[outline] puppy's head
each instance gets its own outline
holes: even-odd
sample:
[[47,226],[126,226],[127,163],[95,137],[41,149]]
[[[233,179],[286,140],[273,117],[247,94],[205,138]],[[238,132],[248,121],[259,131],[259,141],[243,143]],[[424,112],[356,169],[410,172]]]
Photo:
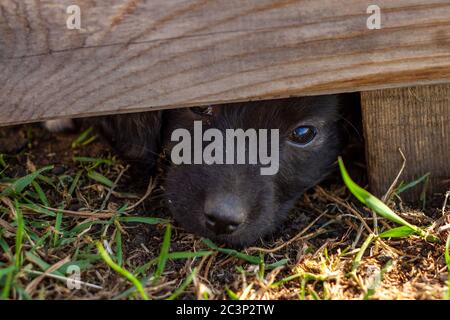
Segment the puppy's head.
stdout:
[[[238,147],[231,151],[226,148],[227,129],[241,129],[245,131],[249,129],[278,129],[279,137],[279,154],[278,171],[271,175],[261,175],[261,168],[266,166],[259,161],[255,164],[185,164],[171,165],[168,170],[165,188],[169,207],[177,221],[187,230],[214,240],[238,246],[250,244],[274,230],[281,223],[302,193],[320,181],[331,171],[342,146],[342,132],[340,122],[340,97],[335,95],[328,96],[297,98],[185,109],[172,110],[166,113],[164,139],[169,156],[179,143],[172,141],[174,129],[182,129],[192,137],[190,153],[194,150],[195,126],[196,121],[202,121],[202,131],[214,128],[216,133],[223,132],[224,162],[228,152],[233,152],[237,159]],[[201,147],[204,151],[211,142],[202,141]],[[272,139],[268,133],[269,139],[265,142],[270,144]],[[246,153],[252,147],[247,144]],[[271,148],[266,146],[269,156]]]

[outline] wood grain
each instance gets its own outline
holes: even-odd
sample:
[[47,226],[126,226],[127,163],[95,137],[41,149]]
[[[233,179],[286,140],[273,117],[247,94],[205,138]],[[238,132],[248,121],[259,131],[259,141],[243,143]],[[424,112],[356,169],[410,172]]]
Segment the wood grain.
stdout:
[[[405,169],[400,179],[406,182],[413,181],[429,172],[431,180],[429,191],[438,193],[450,190],[450,85],[434,85],[400,89],[391,89],[362,92],[363,119],[369,177],[371,189],[379,196],[385,193],[397,175],[402,165],[403,161],[398,149],[400,147],[407,160]],[[423,185],[406,194],[406,199],[417,199],[416,195],[422,191]]]
[[[13,124],[62,117],[85,116],[217,103],[395,87],[450,82],[450,0],[377,0],[382,12],[382,30],[366,29],[367,8],[373,1],[355,0],[141,0],[0,0],[0,124]],[[67,30],[66,25],[66,7],[77,3],[82,9],[82,30]]]

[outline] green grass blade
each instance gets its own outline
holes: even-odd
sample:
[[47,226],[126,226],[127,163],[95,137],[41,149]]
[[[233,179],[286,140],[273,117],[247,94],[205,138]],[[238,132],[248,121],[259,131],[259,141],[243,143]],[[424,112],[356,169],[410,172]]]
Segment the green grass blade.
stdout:
[[140,281],[129,272],[125,269],[116,264],[111,258],[104,248],[100,241],[97,241],[96,244],[97,249],[100,255],[105,262],[110,267],[115,271],[126,278],[131,282],[132,282],[141,296],[143,300],[149,300],[149,298],[145,292]]
[[205,251],[191,252],[187,251],[185,252],[177,252],[169,253],[168,258],[168,259],[172,260],[181,259],[187,259],[191,258],[208,256],[214,253],[211,251]]
[[56,217],[56,215],[54,212],[35,204],[30,201],[26,201],[29,203],[25,204],[21,204],[21,207],[32,211],[38,213],[48,216],[52,217]]
[[400,194],[405,191],[414,187],[423,181],[424,181],[429,178],[430,174],[431,173],[426,173],[426,174],[419,178],[415,180],[405,184],[404,183],[400,184],[398,188],[395,189],[395,193],[398,194]]
[[93,180],[98,182],[103,185],[108,186],[106,187],[113,188],[114,186],[114,182],[113,182],[109,179],[103,175],[94,170],[90,170],[89,172],[88,170],[88,177]]
[[410,235],[415,233],[415,231],[409,227],[405,226],[400,226],[402,227],[394,228],[390,229],[380,234],[379,235],[380,238],[400,238],[410,236]]
[[13,265],[10,266],[6,268],[0,269],[0,279],[6,275],[16,270],[16,267]]
[[321,300],[321,299],[318,293],[312,288],[308,288],[308,292],[309,292],[313,299],[314,300],[319,301],[317,300]]
[[239,300],[239,296],[235,293],[227,286],[225,289],[227,294],[231,301],[232,300]]
[[411,224],[399,216],[390,209],[387,205],[364,189],[357,185],[350,177],[344,165],[341,157],[339,157],[338,161],[340,169],[344,182],[351,192],[358,200],[381,216],[387,219],[400,225],[408,227],[416,233],[422,237],[430,241],[439,241],[438,238],[428,234],[423,230],[416,226]]
[[[197,257],[202,257],[211,255],[214,252],[210,251],[206,251],[190,252],[186,251],[184,252],[173,252],[168,254],[168,259],[170,260],[187,259]],[[158,263],[159,258],[155,258],[138,267],[134,270],[134,274],[144,274],[149,268]]]
[[81,223],[77,225],[69,231],[66,231],[64,234],[66,237],[75,236],[81,232],[89,228],[90,226],[95,225],[110,225],[113,223],[109,221],[87,221],[89,222]]
[[57,190],[57,187],[53,181],[52,178],[45,176],[41,174],[41,175],[38,176],[35,181],[40,180],[40,181],[45,183],[46,184],[50,185],[53,189]]
[[359,266],[361,262],[362,257],[364,253],[367,249],[371,242],[374,240],[375,236],[374,234],[370,234],[365,241],[361,247],[354,260],[352,265],[351,274],[356,275],[356,271]]
[[[39,257],[28,251],[25,254],[26,259],[37,265],[40,269],[44,272],[51,266]],[[55,271],[52,272],[52,273],[62,277],[64,276],[64,274],[57,270]]]
[[0,154],[0,166],[3,166],[1,167],[6,168],[7,166],[7,164],[4,158],[4,154]]
[[167,224],[169,221],[165,219],[149,217],[120,217],[118,220],[121,222],[131,223],[135,222],[136,223],[143,223],[152,225],[159,224]]
[[[133,286],[122,292],[112,297],[110,300],[121,300],[128,297],[136,291],[136,287]],[[149,277],[144,277],[141,281],[141,285],[144,286],[147,284],[151,277],[152,276],[147,276]]]
[[168,258],[170,246],[171,234],[171,225],[167,224],[166,230],[164,236],[163,241],[158,259],[158,263],[153,282],[154,283],[157,281],[164,271]]
[[57,248],[58,240],[60,236],[62,221],[63,216],[61,212],[57,212],[55,222],[55,231],[53,237],[53,246]]
[[91,132],[92,134],[93,129],[94,128],[90,127],[89,128],[82,132],[72,143],[72,148],[76,148],[81,146],[86,145],[93,141],[96,137],[94,134],[94,136],[90,136]]
[[8,196],[20,194],[27,187],[32,184],[33,181],[41,174],[46,171],[52,170],[54,166],[49,166],[42,168],[30,174],[18,179],[14,182],[1,193],[0,196]]
[[147,270],[154,265],[156,265],[158,262],[158,258],[155,258],[151,260],[136,268],[133,273],[136,275],[144,275]]
[[282,259],[274,263],[266,265],[265,268],[267,270],[271,270],[282,266],[288,263],[289,261],[289,259],[287,258],[283,259]]
[[11,258],[11,250],[9,246],[5,240],[2,236],[1,232],[0,234],[0,247],[3,251],[4,256],[8,258],[8,259]]
[[3,288],[1,296],[2,299],[7,299],[9,296],[9,294],[12,282],[13,276],[13,272],[11,272],[7,274],[5,282],[3,286]]
[[36,181],[32,181],[32,184],[40,199],[42,204],[47,207],[50,207],[49,201],[48,200],[45,194],[45,193],[40,185]]
[[76,175],[73,181],[72,182],[70,187],[68,191],[69,195],[72,196],[78,184],[80,179],[83,172],[83,170],[79,170]]
[[23,243],[23,239],[25,231],[24,221],[23,217],[22,212],[17,201],[15,202],[16,216],[16,221],[17,227],[16,232],[15,253],[15,265],[17,269],[18,270],[21,264],[21,252]]
[[221,248],[216,245],[211,241],[208,239],[202,239],[202,242],[210,248],[217,251],[233,256],[248,262],[252,264],[259,265],[260,263],[260,257],[258,256],[253,256],[242,253],[232,249]]
[[315,274],[308,272],[300,272],[286,277],[270,285],[271,288],[275,288],[278,287],[283,284],[300,278],[300,279],[308,281],[318,281],[322,282],[326,281],[330,278],[328,275],[324,274]]
[[179,295],[183,293],[193,280],[196,274],[196,269],[194,268],[193,270],[186,278],[180,286],[180,287],[176,289],[174,293],[165,300],[175,300]]

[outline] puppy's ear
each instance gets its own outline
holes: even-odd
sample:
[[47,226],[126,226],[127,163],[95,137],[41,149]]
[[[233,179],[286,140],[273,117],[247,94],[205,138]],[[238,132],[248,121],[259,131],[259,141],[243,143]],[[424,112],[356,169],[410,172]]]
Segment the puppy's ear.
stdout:
[[339,141],[340,148],[345,149],[347,146],[355,144],[361,144],[363,140],[361,115],[360,94],[358,92],[354,93],[334,94],[320,96],[317,103],[319,105],[331,107],[336,112],[335,116],[336,116],[335,120],[338,128]]
[[116,150],[127,160],[147,163],[153,166],[159,154],[161,141],[160,141],[162,126],[162,111],[147,112],[97,117],[86,120],[87,125],[92,125],[99,129]]
[[339,94],[339,102],[341,117],[341,121],[342,125],[346,130],[348,135],[361,141],[363,140],[362,127],[361,110],[360,93],[347,93],[345,94]]
[[59,132],[65,132],[72,131],[76,128],[74,121],[71,119],[57,119],[59,120],[54,120],[44,121],[43,125],[48,131],[56,133]]

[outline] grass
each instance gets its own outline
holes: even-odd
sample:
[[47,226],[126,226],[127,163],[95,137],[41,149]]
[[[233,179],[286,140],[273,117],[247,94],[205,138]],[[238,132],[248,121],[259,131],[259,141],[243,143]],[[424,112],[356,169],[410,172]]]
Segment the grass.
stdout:
[[144,290],[142,285],[140,281],[132,274],[128,271],[113,261],[103,246],[98,240],[96,244],[97,249],[101,257],[106,263],[111,268],[118,273],[129,280],[129,281],[133,283],[139,293],[144,300],[149,300],[148,296]]
[[[397,214],[379,199],[371,194],[367,191],[356,184],[350,177],[344,165],[341,157],[339,157],[338,162],[342,177],[344,182],[354,196],[361,202],[377,214],[397,224],[403,225],[402,227],[389,230],[389,237],[401,237],[415,233],[430,241],[440,241],[437,237],[431,235],[422,229],[408,222]],[[383,237],[387,237],[385,233]]]
[[157,283],[156,282],[161,276],[164,271],[166,264],[168,259],[170,246],[171,232],[171,228],[170,224],[167,224],[166,229],[164,236],[163,241],[158,259],[158,262],[156,271],[153,279],[153,283]]
[[[70,135],[54,138],[33,125],[0,131],[0,147],[3,135],[24,137],[24,147],[16,152],[0,153],[0,297],[4,299],[186,299],[366,299],[415,298],[437,299],[449,298],[450,277],[449,236],[439,230],[450,223],[449,214],[441,210],[442,197],[432,206],[432,200],[427,201],[428,211],[411,208],[393,200],[387,205],[369,194],[346,174],[344,178],[349,190],[337,178],[307,193],[292,212],[282,232],[248,249],[228,248],[185,232],[174,224],[163,202],[161,184],[157,184],[145,201],[141,201],[147,187],[149,175],[132,173],[89,129],[78,136]],[[80,272],[80,289],[69,289],[66,284],[74,269]],[[407,188],[417,187],[427,179],[422,177],[419,182],[403,182],[394,190],[399,194]],[[376,222],[371,210],[378,213]],[[375,222],[380,232],[375,233]],[[375,279],[371,270],[377,270]],[[445,280],[439,275],[446,273]]]
[[174,300],[183,293],[193,280],[196,274],[196,269],[194,269],[186,278],[180,286],[180,287],[176,289],[174,293],[167,298],[167,300]]

